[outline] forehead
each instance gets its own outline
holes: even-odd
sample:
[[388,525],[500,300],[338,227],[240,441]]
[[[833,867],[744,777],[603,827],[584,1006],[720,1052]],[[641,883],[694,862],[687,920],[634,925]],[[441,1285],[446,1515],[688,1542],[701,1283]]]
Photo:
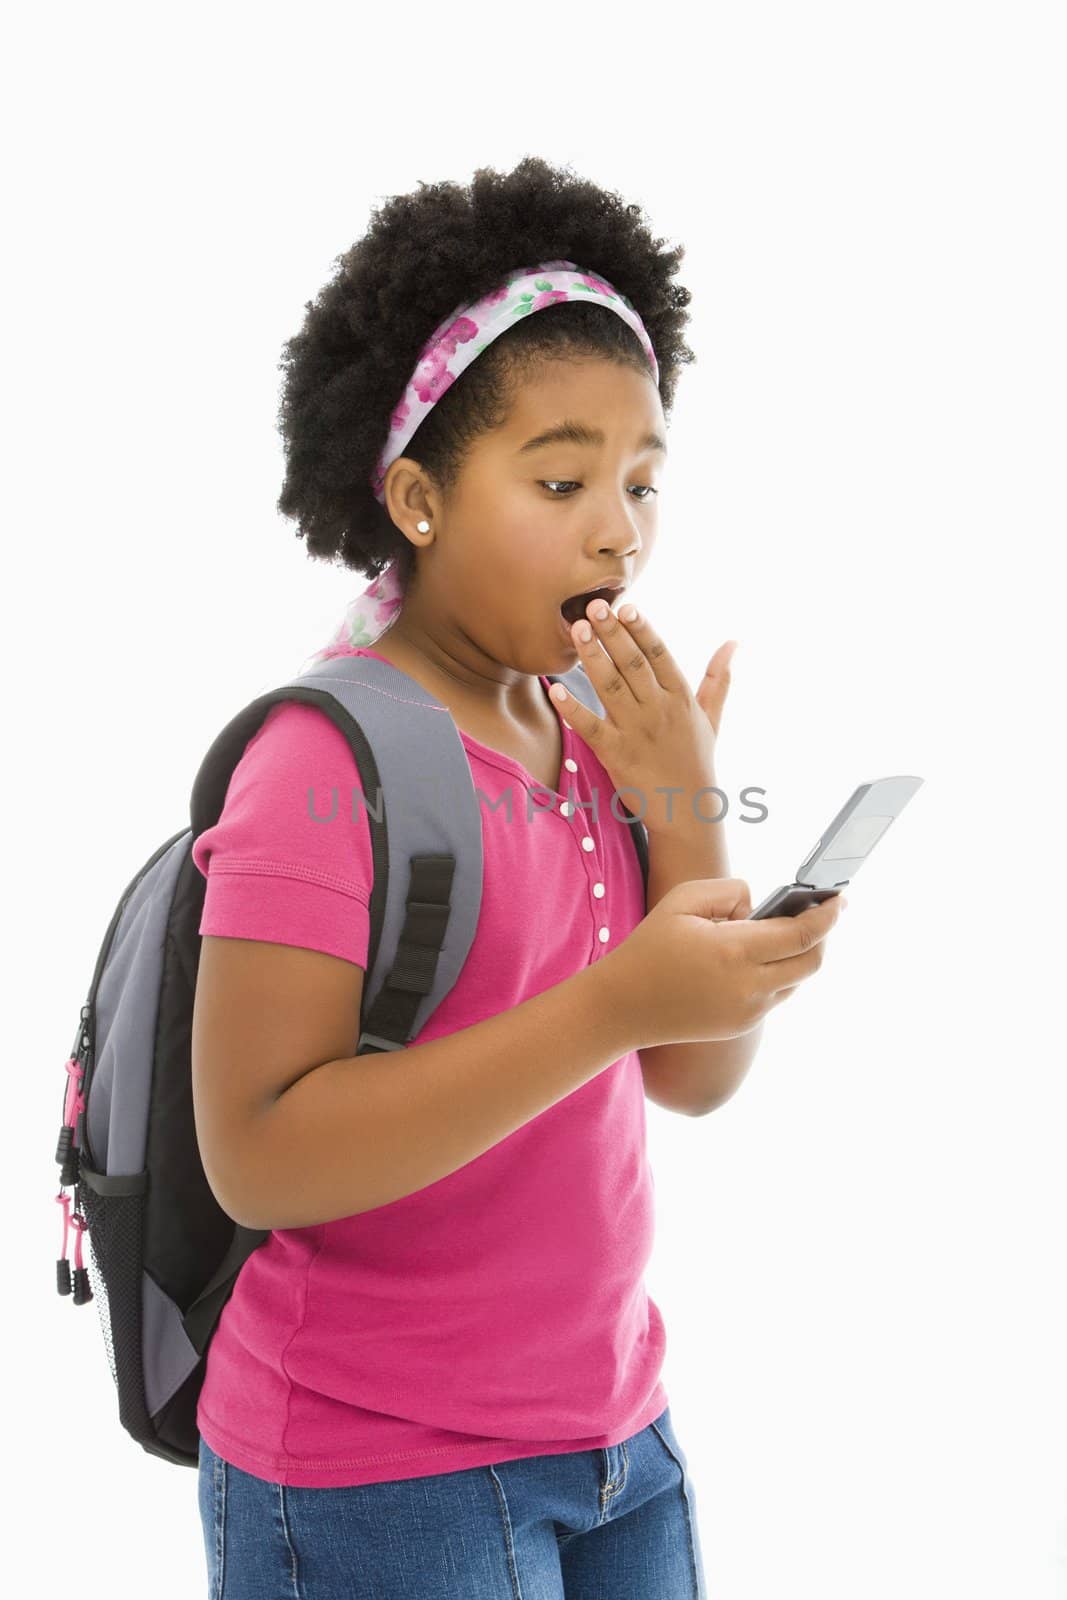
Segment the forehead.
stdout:
[[[566,424],[571,443],[592,451],[601,448],[650,449],[653,435],[666,445],[666,424],[660,397],[650,371],[647,375],[619,363],[596,359],[545,361],[527,375],[517,377],[510,414],[502,427],[494,431],[496,446],[512,454],[536,456],[531,441]],[[602,433],[604,443],[577,435],[574,423],[591,434]]]

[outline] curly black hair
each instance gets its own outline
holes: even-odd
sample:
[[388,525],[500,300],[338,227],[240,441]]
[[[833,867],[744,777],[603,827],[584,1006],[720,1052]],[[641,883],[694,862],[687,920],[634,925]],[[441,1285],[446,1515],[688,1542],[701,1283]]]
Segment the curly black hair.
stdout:
[[[309,555],[376,576],[399,554],[401,583],[406,587],[415,566],[415,549],[374,496],[369,481],[399,400],[427,338],[454,309],[485,294],[517,267],[563,258],[606,278],[640,313],[658,360],[660,401],[669,420],[679,369],[696,358],[683,339],[690,291],[671,280],[685,252],[652,236],[640,206],[535,156],[526,156],[507,174],[480,167],[467,187],[448,181],[419,185],[415,192],[391,197],[374,211],[367,233],[335,260],[336,272],[306,309],[303,327],[283,347],[284,378],[278,416],[287,466],[278,511],[297,521]],[[471,442],[506,420],[513,398],[512,382],[546,356],[599,356],[650,373],[641,343],[623,319],[595,302],[566,302],[566,315],[541,314],[519,319],[451,384],[421,424],[403,453],[418,461],[445,497],[455,483]]]

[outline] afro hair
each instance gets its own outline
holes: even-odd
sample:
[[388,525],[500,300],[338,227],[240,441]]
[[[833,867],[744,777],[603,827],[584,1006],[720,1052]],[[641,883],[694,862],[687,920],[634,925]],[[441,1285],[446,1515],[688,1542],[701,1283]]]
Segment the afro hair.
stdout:
[[[632,303],[644,322],[659,364],[659,399],[669,419],[679,369],[696,358],[683,339],[690,291],[672,280],[685,250],[653,237],[638,205],[537,157],[526,156],[507,174],[479,168],[466,188],[452,181],[418,185],[414,193],[392,196],[373,212],[368,232],[335,261],[335,273],[307,307],[303,327],[283,346],[283,380],[278,420],[285,456],[285,478],[277,509],[297,522],[296,536],[306,538],[308,555],[376,576],[398,555],[403,586],[414,571],[414,548],[376,498],[369,483],[393,414],[426,340],[451,311],[491,290],[519,265],[560,258],[603,276]],[[598,356],[650,373],[640,341],[622,318],[595,302],[566,302],[566,315],[544,314],[519,319],[451,384],[420,425],[403,453],[419,462],[445,497],[453,486],[472,441],[505,421],[512,401],[511,381],[541,359]]]

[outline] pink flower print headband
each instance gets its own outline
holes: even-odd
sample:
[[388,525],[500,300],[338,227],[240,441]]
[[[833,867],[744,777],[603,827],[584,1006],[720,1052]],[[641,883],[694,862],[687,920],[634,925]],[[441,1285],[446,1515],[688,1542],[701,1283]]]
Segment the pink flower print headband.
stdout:
[[[565,301],[592,301],[609,307],[625,320],[641,341],[657,386],[659,381],[658,361],[644,325],[630,300],[597,274],[586,272],[567,260],[552,260],[533,267],[516,269],[502,284],[470,304],[458,306],[437,328],[423,347],[403,396],[392,415],[388,437],[375,465],[369,484],[379,503],[384,504],[384,478],[389,465],[400,456],[436,402],[480,353],[521,317]],[[399,612],[403,599],[397,558],[352,601],[329,644],[309,658],[299,672],[310,671],[317,662],[367,646],[387,630]]]
[[389,466],[402,453],[436,402],[485,348],[523,316],[567,300],[596,300],[613,308],[640,338],[658,385],[658,363],[642,321],[629,300],[599,276],[579,270],[572,262],[557,259],[531,268],[518,268],[505,282],[474,303],[456,308],[436,329],[424,347],[400,403],[393,412],[389,434],[370,481],[375,497],[384,504],[384,477]]

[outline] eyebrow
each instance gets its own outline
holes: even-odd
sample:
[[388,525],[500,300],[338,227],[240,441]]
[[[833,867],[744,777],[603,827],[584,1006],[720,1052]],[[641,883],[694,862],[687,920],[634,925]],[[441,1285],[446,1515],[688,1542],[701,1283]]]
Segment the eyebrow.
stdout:
[[[563,442],[583,446],[603,446],[606,441],[602,430],[571,419],[566,419],[561,423],[547,429],[526,441],[515,453],[520,454],[531,452],[550,444]],[[638,442],[639,449],[657,451],[667,455],[667,445],[658,433],[651,431],[644,434]]]

